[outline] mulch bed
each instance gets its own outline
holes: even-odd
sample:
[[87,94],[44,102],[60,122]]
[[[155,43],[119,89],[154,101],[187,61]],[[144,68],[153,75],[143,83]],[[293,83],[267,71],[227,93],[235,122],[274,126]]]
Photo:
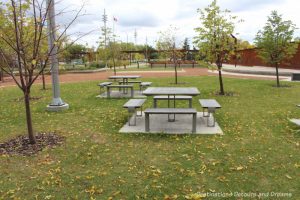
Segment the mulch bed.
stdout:
[[52,148],[63,144],[65,140],[65,138],[55,133],[40,133],[36,135],[36,144],[31,144],[30,145],[28,136],[18,136],[6,142],[2,143],[0,143],[0,155],[5,155],[3,154],[10,155],[16,155],[29,156],[34,155],[46,148]]

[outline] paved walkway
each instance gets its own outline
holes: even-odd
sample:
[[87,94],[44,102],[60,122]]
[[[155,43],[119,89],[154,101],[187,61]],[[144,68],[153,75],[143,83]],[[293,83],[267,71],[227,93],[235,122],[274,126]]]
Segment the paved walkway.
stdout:
[[[256,66],[250,67],[237,65],[236,67],[233,65],[224,64],[223,67],[223,71],[226,72],[235,73],[246,74],[261,75],[274,76],[276,75],[276,71],[275,68],[271,67]],[[290,77],[292,73],[300,73],[300,70],[292,69],[286,69],[280,68],[279,71],[279,75],[282,76],[288,76]]]

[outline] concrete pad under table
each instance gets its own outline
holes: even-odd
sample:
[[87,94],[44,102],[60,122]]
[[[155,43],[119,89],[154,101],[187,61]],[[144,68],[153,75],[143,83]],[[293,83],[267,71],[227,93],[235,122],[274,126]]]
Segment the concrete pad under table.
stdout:
[[[155,133],[178,134],[222,134],[224,133],[216,121],[215,127],[207,127],[207,118],[203,116],[203,112],[197,112],[197,126],[196,133],[192,133],[192,115],[176,115],[176,122],[168,122],[168,115],[160,114],[154,115],[150,115],[150,132],[145,132],[145,114],[143,113],[142,117],[137,117],[137,121],[136,126],[128,126],[128,122],[118,131],[121,133],[149,133],[147,134]],[[210,118],[210,122],[212,122],[213,118]],[[133,118],[130,119],[133,120]]]

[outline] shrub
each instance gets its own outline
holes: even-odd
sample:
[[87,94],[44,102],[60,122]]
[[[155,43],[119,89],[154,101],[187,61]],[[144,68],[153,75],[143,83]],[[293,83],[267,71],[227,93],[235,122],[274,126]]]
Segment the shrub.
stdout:
[[105,68],[105,63],[101,63],[93,62],[89,64],[89,67],[92,68]]

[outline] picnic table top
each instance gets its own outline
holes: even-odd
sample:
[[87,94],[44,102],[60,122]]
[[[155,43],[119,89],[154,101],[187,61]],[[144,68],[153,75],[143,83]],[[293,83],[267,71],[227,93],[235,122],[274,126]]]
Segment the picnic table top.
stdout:
[[195,96],[200,94],[199,90],[195,87],[150,87],[143,91],[143,94],[147,96],[158,95],[186,95]]
[[134,79],[142,77],[139,75],[116,75],[114,76],[109,76],[109,79]]

